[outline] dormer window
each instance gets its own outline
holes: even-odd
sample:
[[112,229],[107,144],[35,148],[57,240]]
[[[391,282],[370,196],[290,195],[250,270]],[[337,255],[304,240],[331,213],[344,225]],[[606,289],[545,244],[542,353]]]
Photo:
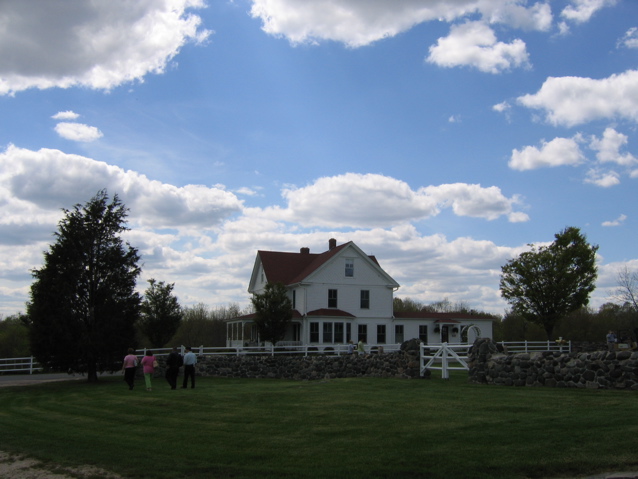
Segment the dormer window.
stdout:
[[353,277],[354,275],[354,259],[348,258],[345,261],[345,276],[348,277]]

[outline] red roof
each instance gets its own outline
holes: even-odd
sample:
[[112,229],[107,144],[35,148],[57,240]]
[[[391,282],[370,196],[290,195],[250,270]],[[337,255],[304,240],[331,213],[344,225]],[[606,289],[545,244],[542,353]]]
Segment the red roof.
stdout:
[[[280,282],[286,285],[296,284],[302,281],[346,247],[353,242],[347,242],[323,253],[315,254],[307,252],[292,253],[288,252],[258,251],[258,255],[261,261],[268,282]],[[378,265],[377,259],[373,256],[368,257]]]

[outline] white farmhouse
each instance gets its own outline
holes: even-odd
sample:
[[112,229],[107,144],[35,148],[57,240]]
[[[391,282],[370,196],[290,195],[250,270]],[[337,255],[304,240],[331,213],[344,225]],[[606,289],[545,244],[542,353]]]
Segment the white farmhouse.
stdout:
[[[492,319],[477,315],[449,313],[393,313],[393,295],[400,285],[383,270],[374,256],[367,255],[352,241],[337,246],[336,239],[329,239],[329,250],[314,255],[308,248],[301,248],[300,253],[258,251],[248,289],[250,294],[261,294],[267,282],[281,282],[287,287],[293,306],[293,317],[285,339],[277,345],[292,346],[315,346],[321,350],[328,348],[337,349],[352,340],[356,343],[361,340],[368,345],[384,346],[397,345],[408,339],[419,338],[426,344],[473,342],[477,337],[492,337]],[[259,340],[253,314],[236,318],[228,322],[227,346],[234,347],[258,344]]]

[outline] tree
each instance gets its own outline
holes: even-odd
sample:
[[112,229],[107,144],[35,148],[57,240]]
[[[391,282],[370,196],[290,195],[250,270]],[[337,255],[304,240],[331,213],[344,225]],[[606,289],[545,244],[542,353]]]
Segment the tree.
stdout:
[[552,339],[553,330],[557,322],[564,316],[588,304],[590,293],[594,290],[597,273],[595,258],[598,246],[591,246],[578,228],[569,227],[555,235],[555,241],[547,246],[539,246],[529,245],[531,250],[520,254],[517,258],[511,259],[502,268],[500,283],[501,295],[513,306],[513,313],[519,314],[528,321],[541,325],[545,330],[548,339]]
[[106,190],[102,190],[83,206],[78,204],[71,210],[63,209],[64,216],[54,234],[56,241],[44,254],[44,266],[31,272],[35,280],[31,287],[27,311],[30,323],[30,340],[32,353],[40,363],[57,370],[73,370],[87,373],[89,383],[97,380],[97,372],[117,369],[124,350],[135,345],[135,325],[140,313],[140,296],[135,292],[136,280],[140,272],[138,251],[120,238],[120,234],[127,230],[125,223],[128,211],[115,194],[110,204]]
[[29,333],[27,317],[23,313],[19,313],[2,319],[0,316],[0,358],[13,358],[30,356],[29,343]]
[[166,284],[162,281],[158,282],[154,279],[149,279],[150,286],[145,293],[141,308],[140,328],[149,340],[153,348],[161,348],[172,338],[178,329],[182,319],[182,310],[177,299],[172,293],[175,284]]
[[613,293],[614,300],[622,306],[626,306],[638,313],[638,272],[629,270],[626,265],[617,272],[617,286]]
[[279,282],[277,283],[267,283],[263,293],[254,295],[251,300],[256,312],[256,317],[255,321],[261,339],[270,342],[274,345],[285,337],[286,329],[292,317],[292,303],[287,294],[286,286]]

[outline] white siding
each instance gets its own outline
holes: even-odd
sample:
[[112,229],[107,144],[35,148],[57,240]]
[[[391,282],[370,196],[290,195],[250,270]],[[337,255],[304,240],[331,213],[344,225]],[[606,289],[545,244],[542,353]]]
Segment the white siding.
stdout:
[[[337,308],[348,312],[358,317],[383,318],[390,318],[392,314],[392,303],[393,293],[392,288],[387,287],[387,280],[376,268],[370,264],[368,259],[360,257],[353,249],[347,249],[309,277],[306,282],[310,283],[307,289],[307,312],[323,308],[328,308],[328,290],[334,289],[338,290],[338,299]],[[369,309],[361,308],[361,290],[366,290],[370,292]],[[354,275],[346,278],[345,271],[346,259],[354,259]]]

